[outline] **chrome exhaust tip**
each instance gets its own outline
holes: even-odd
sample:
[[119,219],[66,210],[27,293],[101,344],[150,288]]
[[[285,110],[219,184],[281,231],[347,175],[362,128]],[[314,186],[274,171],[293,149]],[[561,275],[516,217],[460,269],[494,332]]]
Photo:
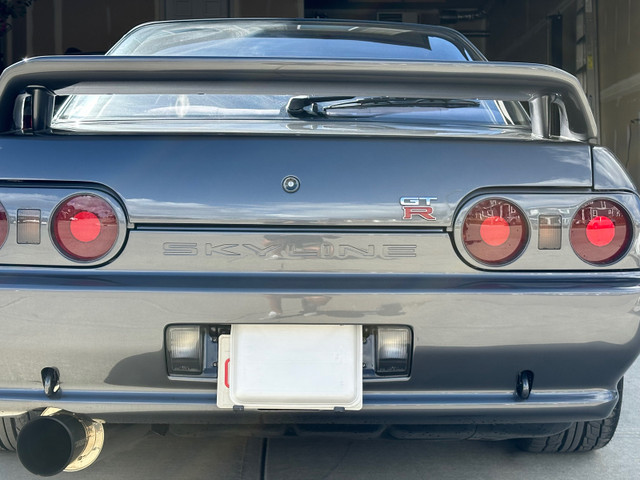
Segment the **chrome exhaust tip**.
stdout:
[[47,409],[42,416],[27,423],[20,431],[17,443],[17,453],[20,461],[27,470],[36,475],[43,476],[52,476],[64,471],[69,472],[81,470],[91,465],[98,457],[104,444],[104,430],[102,424],[89,418],[58,410]]

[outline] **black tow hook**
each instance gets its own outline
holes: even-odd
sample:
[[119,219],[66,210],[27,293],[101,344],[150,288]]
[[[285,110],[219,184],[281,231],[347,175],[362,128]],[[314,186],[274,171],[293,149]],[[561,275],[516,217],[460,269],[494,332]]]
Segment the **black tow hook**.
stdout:
[[533,372],[528,370],[524,370],[519,373],[517,378],[516,391],[517,394],[520,399],[525,400],[529,398],[533,385]]
[[45,395],[50,398],[55,397],[59,393],[60,389],[60,375],[58,369],[54,367],[47,367],[42,369],[41,374],[42,381]]

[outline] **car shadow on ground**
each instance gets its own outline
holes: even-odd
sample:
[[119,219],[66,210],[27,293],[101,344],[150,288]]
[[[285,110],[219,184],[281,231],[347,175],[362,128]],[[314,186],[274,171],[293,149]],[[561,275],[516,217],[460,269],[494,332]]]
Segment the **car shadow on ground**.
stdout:
[[[146,438],[131,450],[98,462],[86,471],[59,475],[60,479],[154,479],[161,478],[242,480],[281,479],[422,479],[426,478],[445,479],[471,478],[476,479],[548,478],[585,479],[607,476],[616,479],[631,479],[637,472],[637,457],[623,446],[613,444],[604,450],[585,454],[558,455],[532,454],[519,451],[512,442],[395,440],[355,440],[336,438],[299,438],[295,437],[265,440],[254,438],[180,438],[169,435],[165,437],[153,435]],[[0,457],[0,479],[17,480],[38,478],[23,470],[14,455],[3,453]]]

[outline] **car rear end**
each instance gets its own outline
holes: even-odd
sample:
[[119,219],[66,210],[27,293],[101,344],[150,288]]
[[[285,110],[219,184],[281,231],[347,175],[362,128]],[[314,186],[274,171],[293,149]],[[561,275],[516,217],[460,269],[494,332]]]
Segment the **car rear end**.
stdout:
[[[114,423],[266,425],[280,431],[358,431],[407,438],[441,437],[445,431],[458,438],[518,438],[555,435],[578,423],[608,418],[618,403],[618,382],[640,351],[638,219],[640,204],[636,189],[608,150],[589,144],[595,124],[575,79],[547,66],[354,60],[115,58],[33,59],[3,76],[0,109],[6,114],[22,104],[13,122],[24,122],[24,105],[30,105],[28,123],[14,124],[0,140],[2,152],[0,282],[1,328],[0,413],[6,416],[35,411]],[[499,102],[531,101],[532,125],[468,122],[419,123],[380,118],[209,118],[190,117],[170,123],[154,118],[79,119],[51,115],[64,110],[54,94],[80,96],[167,95],[180,95],[309,96],[399,95],[495,102],[502,116],[509,109]],[[560,134],[549,133],[540,106],[551,97],[560,107]],[[184,98],[175,105],[178,116],[186,107]]]
[[[363,331],[363,411],[343,416],[356,419],[370,409],[409,422],[440,418],[478,421],[492,411],[494,420],[569,420],[578,416],[605,416],[616,400],[613,386],[636,355],[637,337],[636,235],[638,211],[636,194],[626,191],[592,191],[590,147],[584,145],[500,140],[456,141],[438,139],[290,138],[269,139],[248,136],[234,138],[90,137],[20,138],[3,143],[4,154],[43,159],[38,162],[13,162],[4,169],[20,183],[7,182],[2,190],[7,232],[2,250],[4,295],[7,314],[3,316],[6,410],[36,408],[67,401],[72,411],[159,422],[168,413],[190,412],[192,419],[220,415],[239,420],[246,418],[216,408],[216,386],[221,375],[216,340],[237,325],[359,325]],[[607,257],[581,258],[590,254],[593,221],[616,224]],[[41,371],[48,366],[59,369],[63,396],[47,399],[41,387]],[[492,187],[501,165],[512,163],[516,150],[520,165],[507,187]],[[515,394],[517,378],[522,371],[532,372],[534,387],[526,402]],[[172,345],[172,328],[194,328],[193,347]],[[537,187],[549,169],[564,173],[565,186]],[[280,185],[288,174],[300,178],[300,191],[290,195]],[[595,229],[595,242],[607,241],[611,231]],[[32,170],[48,178],[74,178],[65,182],[30,178]],[[46,157],[51,150],[65,159],[66,168]],[[313,338],[303,335],[295,342],[313,348]]]

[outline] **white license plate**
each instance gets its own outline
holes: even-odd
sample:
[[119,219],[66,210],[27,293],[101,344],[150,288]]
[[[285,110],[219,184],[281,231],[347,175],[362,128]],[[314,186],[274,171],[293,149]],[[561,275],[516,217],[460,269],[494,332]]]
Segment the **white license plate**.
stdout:
[[224,335],[219,341],[218,407],[225,408],[240,406],[247,409],[298,409],[331,410],[337,408],[349,410],[359,410],[362,406],[362,327],[354,325],[232,325],[230,338]]

